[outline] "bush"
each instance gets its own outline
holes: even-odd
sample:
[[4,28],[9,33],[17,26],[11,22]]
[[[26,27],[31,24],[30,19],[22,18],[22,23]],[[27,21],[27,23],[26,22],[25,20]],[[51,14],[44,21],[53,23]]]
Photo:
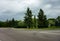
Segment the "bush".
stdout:
[[14,27],[17,28],[27,28],[23,21],[21,21]]

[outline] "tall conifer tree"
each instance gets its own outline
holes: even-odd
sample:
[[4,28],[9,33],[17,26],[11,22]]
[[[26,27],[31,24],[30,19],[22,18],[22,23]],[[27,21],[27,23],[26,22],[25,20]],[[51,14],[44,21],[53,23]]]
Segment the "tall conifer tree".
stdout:
[[31,8],[27,8],[27,13],[26,11],[25,15],[24,19],[25,18],[24,20],[26,27],[31,28],[32,26],[32,11],[29,9]]
[[38,26],[39,28],[44,27],[47,25],[47,19],[45,14],[44,16],[44,13],[42,9],[41,8],[38,14]]

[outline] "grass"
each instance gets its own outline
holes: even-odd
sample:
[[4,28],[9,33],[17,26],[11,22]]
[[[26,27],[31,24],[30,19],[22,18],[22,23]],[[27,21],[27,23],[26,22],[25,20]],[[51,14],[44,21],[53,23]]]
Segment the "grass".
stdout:
[[51,26],[53,27],[44,28],[41,30],[60,30],[60,27],[59,27]]
[[[51,26],[53,27],[43,28],[15,28],[13,29],[22,30],[20,29],[25,30],[60,30],[60,27],[59,27]],[[14,28],[12,27],[1,27],[4,28]]]
[[15,28],[18,30],[31,30],[29,31],[34,30],[60,30],[60,27],[59,27],[51,26],[53,27],[43,28]]

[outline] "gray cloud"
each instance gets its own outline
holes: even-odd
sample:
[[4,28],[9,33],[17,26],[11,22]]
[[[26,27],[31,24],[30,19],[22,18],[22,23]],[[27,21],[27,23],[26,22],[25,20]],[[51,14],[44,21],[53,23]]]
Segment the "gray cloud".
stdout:
[[49,19],[50,18],[52,17],[55,18],[58,16],[60,16],[60,7],[59,3],[60,5],[60,0],[0,0],[0,20],[4,20],[13,18],[14,17],[16,19],[22,20],[24,16],[24,14],[26,11],[27,7],[31,7],[29,8],[32,10],[34,15],[38,15],[36,14],[38,13],[40,8],[42,8]]

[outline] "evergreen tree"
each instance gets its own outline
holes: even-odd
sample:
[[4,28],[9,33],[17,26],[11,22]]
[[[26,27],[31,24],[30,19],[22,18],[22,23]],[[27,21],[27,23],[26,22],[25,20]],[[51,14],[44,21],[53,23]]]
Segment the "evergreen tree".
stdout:
[[0,27],[4,26],[3,25],[3,22],[1,20],[0,22]]
[[7,18],[6,23],[6,27],[9,27],[9,22]]
[[10,27],[14,27],[15,25],[15,19],[13,17],[12,20],[9,20],[9,25]]
[[42,9],[41,8],[38,14],[38,26],[39,28],[44,27],[47,25],[47,19],[45,14],[44,16],[44,13]]
[[12,25],[13,27],[17,26],[18,22],[19,21],[16,21],[13,17],[12,19]]
[[14,27],[15,23],[15,19],[13,17],[11,21],[11,26]]
[[25,15],[24,19],[25,18],[24,20],[25,24],[27,27],[28,28],[32,27],[32,12],[29,7],[28,9],[27,7],[27,13],[26,11]]
[[46,15],[44,15],[44,27],[48,27],[48,21],[46,17]]

